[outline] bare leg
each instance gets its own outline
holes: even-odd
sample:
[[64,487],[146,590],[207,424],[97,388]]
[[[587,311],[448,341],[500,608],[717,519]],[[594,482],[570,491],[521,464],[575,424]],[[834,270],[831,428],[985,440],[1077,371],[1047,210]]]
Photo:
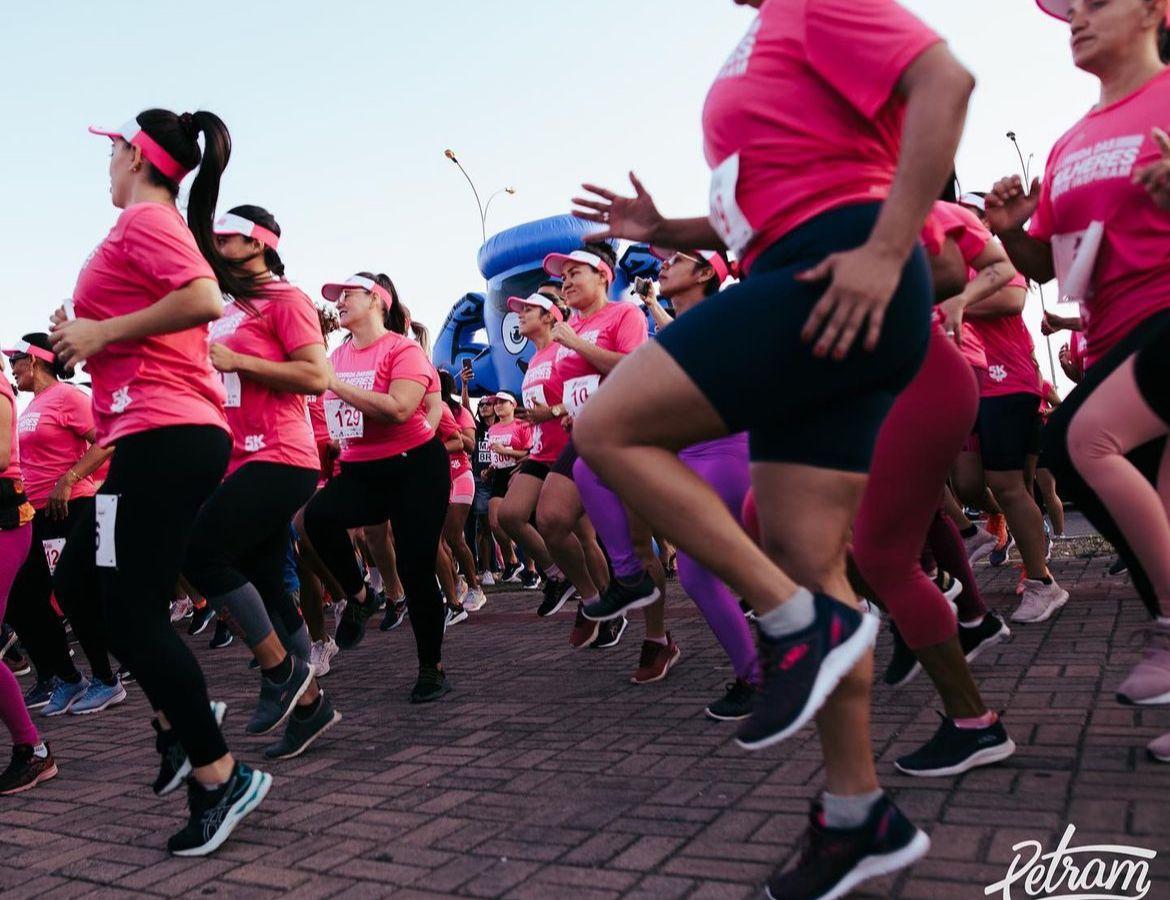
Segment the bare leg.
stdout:
[[505,533],[522,547],[530,559],[544,571],[552,566],[553,560],[543,538],[531,522],[532,515],[537,506],[544,480],[531,475],[517,474],[511,480],[508,491],[499,508],[499,521]]
[[580,496],[573,481],[565,476],[550,472],[544,481],[537,507],[538,530],[543,538],[553,560],[585,600],[599,597],[600,587],[591,575],[591,567],[586,565],[586,556],[581,542],[574,532],[583,514]]
[[1021,555],[1028,578],[1038,580],[1049,576],[1046,561],[1046,548],[1043,527],[1043,516],[1033,497],[1030,484],[1026,481],[1024,470],[1009,471],[989,471],[986,475],[989,486],[998,500]]
[[1038,468],[1036,478],[1037,484],[1044,499],[1054,534],[1060,536],[1065,535],[1065,519],[1063,502],[1058,494],[1055,479],[1051,471],[1045,468]]
[[389,521],[381,524],[367,527],[362,530],[370,556],[382,575],[386,597],[393,602],[405,596],[405,592],[397,570],[393,533]]
[[492,533],[501,549],[507,566],[515,565],[517,561],[513,543],[500,523],[499,511],[504,499],[493,497],[489,502],[489,522]]
[[474,556],[466,540],[465,529],[467,519],[470,512],[470,506],[466,504],[451,504],[444,527],[444,538],[463,574],[471,590],[480,590],[481,586]]

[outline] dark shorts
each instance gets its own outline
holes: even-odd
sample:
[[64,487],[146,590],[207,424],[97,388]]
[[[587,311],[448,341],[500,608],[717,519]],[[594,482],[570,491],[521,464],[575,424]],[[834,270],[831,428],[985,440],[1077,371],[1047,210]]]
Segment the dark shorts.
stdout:
[[1138,327],[1148,327],[1151,333],[1144,345],[1135,355],[1135,376],[1140,393],[1148,405],[1164,422],[1170,423],[1170,318],[1163,316],[1160,324],[1155,324],[1160,320],[1152,319]]
[[515,466],[502,469],[497,469],[493,470],[490,482],[490,495],[491,499],[501,499],[505,497],[507,492],[509,482],[512,475],[515,470]]
[[550,472],[550,464],[529,459],[527,459],[519,464],[519,474],[531,476],[543,481]]
[[881,338],[873,353],[856,344],[844,360],[818,359],[801,337],[803,326],[827,285],[799,283],[794,277],[834,253],[856,248],[867,240],[882,207],[876,202],[835,209],[806,223],[775,243],[756,260],[748,278],[698,306],[661,333],[659,344],[679,363],[723,419],[730,433],[748,431],[753,461],[794,463],[845,471],[868,472],[878,431],[896,396],[918,372],[928,344],[932,295],[931,278],[924,251],[916,249],[904,268],[902,279],[886,311]]
[[556,460],[549,469],[550,473],[560,475],[571,480],[573,479],[573,467],[578,457],[578,454],[572,441],[570,440]]
[[491,489],[490,482],[481,481],[477,476],[473,510],[474,514],[478,516],[487,516],[489,508],[489,502],[491,498]]
[[1021,471],[1026,468],[1027,456],[1039,454],[1041,440],[1042,420],[1039,409],[1040,399],[1036,394],[1019,393],[1002,396],[982,398],[980,402],[977,427],[984,471]]

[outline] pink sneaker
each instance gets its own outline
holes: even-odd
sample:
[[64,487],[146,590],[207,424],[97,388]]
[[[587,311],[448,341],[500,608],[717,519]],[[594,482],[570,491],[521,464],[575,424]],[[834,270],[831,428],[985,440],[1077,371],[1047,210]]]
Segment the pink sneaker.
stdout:
[[1167,733],[1152,741],[1147,746],[1147,754],[1151,760],[1163,763],[1170,763],[1170,733]]
[[[1119,687],[1116,696],[1120,703],[1132,705],[1161,705],[1170,704],[1170,627],[1154,624],[1138,632],[1137,635],[1146,638],[1142,657]],[[1170,751],[1170,741],[1166,748]]]
[[969,562],[973,565],[988,556],[997,547],[998,541],[995,535],[979,527],[975,534],[963,540],[969,558]]
[[1067,591],[1060,587],[1054,579],[1047,585],[1038,580],[1025,579],[1019,607],[1009,616],[1013,622],[1024,623],[1039,623],[1045,621],[1068,601],[1069,595]]

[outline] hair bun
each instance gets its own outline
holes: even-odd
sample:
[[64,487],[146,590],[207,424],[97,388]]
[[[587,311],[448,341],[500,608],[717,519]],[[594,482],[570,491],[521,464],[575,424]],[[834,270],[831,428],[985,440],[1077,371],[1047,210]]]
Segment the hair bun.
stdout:
[[184,112],[178,116],[178,120],[181,126],[187,131],[194,134],[196,130],[194,125],[192,113]]

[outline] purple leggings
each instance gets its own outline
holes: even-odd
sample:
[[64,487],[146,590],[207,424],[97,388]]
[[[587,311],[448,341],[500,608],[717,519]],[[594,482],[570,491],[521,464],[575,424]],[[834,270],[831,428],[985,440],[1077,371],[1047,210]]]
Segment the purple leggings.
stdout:
[[[0,716],[11,734],[14,744],[37,745],[39,737],[26,708],[17,678],[7,666],[0,663]],[[0,532],[0,621],[4,617],[11,587],[30,550],[32,531],[31,523],[15,529]]]
[[[737,677],[755,683],[760,681],[754,640],[736,597],[724,583],[681,550],[678,555],[679,581],[698,607],[729,658]],[[632,546],[624,504],[581,459],[574,466],[574,477],[585,508],[609,554],[616,574],[620,577],[635,578],[644,570]],[[692,446],[679,454],[681,461],[712,486],[738,520],[750,483],[747,435],[740,434]]]

